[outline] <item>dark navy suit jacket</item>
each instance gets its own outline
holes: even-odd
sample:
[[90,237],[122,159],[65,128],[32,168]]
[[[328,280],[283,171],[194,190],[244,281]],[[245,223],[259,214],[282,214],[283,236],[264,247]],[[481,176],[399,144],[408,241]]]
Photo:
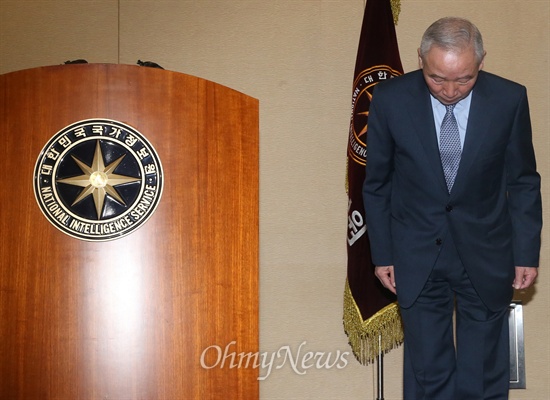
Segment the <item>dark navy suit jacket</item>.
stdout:
[[452,192],[448,194],[441,165],[430,97],[422,72],[418,70],[376,85],[368,119],[366,177],[363,189],[364,205],[373,261],[376,266],[394,265],[399,305],[411,307],[423,287],[448,236],[452,236],[462,262],[480,298],[493,311],[509,305],[513,294],[512,284],[516,266],[538,266],[542,220],[540,189],[540,177],[536,170],[526,87],[481,70],[473,90],[462,157]]

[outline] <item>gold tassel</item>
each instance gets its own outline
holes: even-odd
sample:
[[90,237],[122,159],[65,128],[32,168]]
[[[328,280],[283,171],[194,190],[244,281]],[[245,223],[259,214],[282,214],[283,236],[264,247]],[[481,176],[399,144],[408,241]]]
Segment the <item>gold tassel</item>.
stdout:
[[[397,303],[395,302],[385,307],[368,319],[363,321],[360,311],[354,299],[350,289],[348,281],[346,280],[344,295],[344,319],[343,317],[344,330],[348,337],[349,343],[353,353],[357,360],[363,365],[367,365],[375,360],[378,355],[380,346],[382,352],[386,353],[403,343],[404,337],[399,310]],[[381,336],[381,341],[379,347],[379,336]]]
[[399,16],[401,9],[401,7],[400,0],[390,0],[392,11],[394,22],[395,25],[397,25]]

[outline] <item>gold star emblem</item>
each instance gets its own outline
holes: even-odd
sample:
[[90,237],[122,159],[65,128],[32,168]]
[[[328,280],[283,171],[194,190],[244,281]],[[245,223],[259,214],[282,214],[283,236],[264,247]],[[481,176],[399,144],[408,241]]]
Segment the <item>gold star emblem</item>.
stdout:
[[83,187],[84,188],[74,201],[72,206],[80,202],[88,196],[92,194],[98,218],[100,220],[106,196],[108,194],[122,204],[126,204],[115,188],[115,186],[138,181],[141,179],[112,173],[125,157],[125,154],[105,167],[102,153],[98,140],[94,156],[91,167],[87,165],[72,155],[71,156],[83,172],[83,175],[58,180],[57,182]]
[[[358,139],[359,138],[367,133],[368,125],[366,121],[363,123],[364,119],[366,118],[368,119],[369,114],[369,110],[367,109],[366,111],[358,112],[360,111],[356,112],[355,116],[357,117],[361,117],[359,122],[356,123],[357,126],[361,126],[361,128],[357,135]],[[362,92],[361,95],[366,94],[368,101],[367,107],[370,103],[372,99],[372,93],[367,89]],[[363,141],[366,143],[366,140]]]

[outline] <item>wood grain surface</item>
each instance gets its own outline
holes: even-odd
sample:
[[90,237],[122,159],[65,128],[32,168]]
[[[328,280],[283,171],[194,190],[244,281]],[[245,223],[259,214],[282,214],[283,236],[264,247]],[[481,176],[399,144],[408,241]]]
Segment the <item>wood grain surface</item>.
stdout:
[[[0,75],[0,156],[3,177],[0,197],[0,400],[54,399],[59,400],[95,399],[110,400],[141,399],[258,399],[258,370],[251,365],[231,366],[228,358],[222,368],[215,345],[223,350],[227,346],[236,353],[258,352],[258,101],[219,84],[183,74],[138,66],[92,64],[44,67]],[[114,119],[129,125],[141,132],[157,151],[164,169],[164,191],[156,212],[142,227],[125,237],[110,241],[82,241],[57,230],[43,215],[33,193],[34,166],[44,145],[56,132],[77,121],[96,118]]]

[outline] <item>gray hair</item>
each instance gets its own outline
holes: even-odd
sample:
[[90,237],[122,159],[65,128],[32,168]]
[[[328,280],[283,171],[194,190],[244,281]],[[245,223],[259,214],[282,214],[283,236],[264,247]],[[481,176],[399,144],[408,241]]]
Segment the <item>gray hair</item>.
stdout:
[[476,59],[480,65],[484,57],[485,53],[483,45],[483,41],[481,33],[475,25],[466,19],[455,17],[446,17],[438,20],[428,27],[422,38],[420,48],[420,55],[423,60],[433,45],[448,51],[461,51],[471,46],[474,48]]

